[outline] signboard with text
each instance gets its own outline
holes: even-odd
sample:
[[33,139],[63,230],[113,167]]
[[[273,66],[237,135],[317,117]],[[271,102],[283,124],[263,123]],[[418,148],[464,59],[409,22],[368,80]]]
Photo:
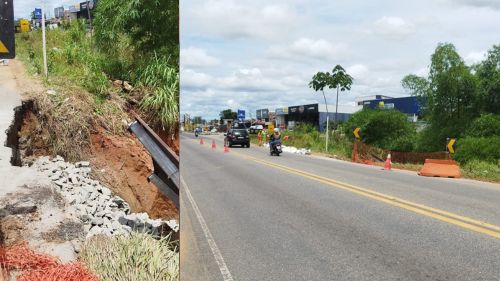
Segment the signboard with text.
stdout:
[[13,59],[15,56],[15,39],[14,34],[15,32],[14,17],[13,0],[2,0],[0,3],[0,59]]

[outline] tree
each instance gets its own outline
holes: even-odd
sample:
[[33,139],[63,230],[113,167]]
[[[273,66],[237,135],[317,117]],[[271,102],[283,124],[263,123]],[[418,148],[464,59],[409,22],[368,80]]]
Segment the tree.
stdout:
[[309,84],[309,87],[314,89],[317,93],[320,89],[323,94],[327,113],[326,143],[326,151],[328,147],[329,127],[329,114],[328,107],[324,90],[325,87],[337,89],[336,110],[335,115],[335,125],[339,124],[338,123],[338,98],[339,88],[341,91],[350,90],[351,84],[352,86],[353,79],[340,65],[336,65],[333,69],[331,74],[328,72],[325,73],[321,72],[316,73],[313,77]]
[[476,67],[476,76],[478,79],[478,89],[479,87],[478,97],[480,105],[480,111],[484,113],[491,113],[500,114],[500,45],[494,45],[492,49],[488,51],[487,58]]
[[329,116],[328,107],[325,94],[324,92],[324,88],[330,85],[330,81],[331,77],[329,73],[329,72],[324,73],[322,72],[317,72],[313,77],[309,84],[309,87],[314,89],[317,93],[320,89],[323,94],[324,99],[327,113],[326,137],[325,150],[326,152],[328,149],[328,142],[329,136],[328,132],[329,126]]
[[193,118],[193,124],[198,125],[203,123],[202,117],[200,116],[196,116],[194,117]]
[[221,122],[224,119],[229,119],[233,120],[237,119],[237,113],[232,111],[231,109],[228,109],[221,111],[220,114],[219,114]]
[[466,65],[452,44],[447,43],[445,44],[439,44],[431,57],[431,64],[429,70],[429,74],[427,79],[414,75],[408,75],[402,79],[402,86],[407,89],[413,94],[424,98],[424,112],[430,125],[421,133],[421,150],[441,150],[447,137],[457,137],[463,134],[464,130],[474,117],[478,116],[477,89],[477,78],[471,73],[471,69]]
[[332,71],[331,79],[329,84],[329,88],[336,88],[337,90],[336,107],[335,120],[335,124],[339,123],[338,122],[337,113],[338,115],[338,100],[339,88],[341,92],[342,91],[350,90],[350,88],[353,82],[353,78],[348,74],[346,72],[340,65],[336,65]]

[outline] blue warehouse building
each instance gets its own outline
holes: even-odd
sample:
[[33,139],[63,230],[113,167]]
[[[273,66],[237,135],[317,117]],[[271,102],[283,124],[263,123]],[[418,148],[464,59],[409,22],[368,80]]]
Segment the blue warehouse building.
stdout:
[[421,117],[421,105],[416,96],[403,97],[395,98],[385,96],[377,95],[376,94],[375,99],[365,100],[360,101],[357,103],[365,108],[378,109],[376,108],[394,109],[406,114],[413,119],[414,123],[418,117]]

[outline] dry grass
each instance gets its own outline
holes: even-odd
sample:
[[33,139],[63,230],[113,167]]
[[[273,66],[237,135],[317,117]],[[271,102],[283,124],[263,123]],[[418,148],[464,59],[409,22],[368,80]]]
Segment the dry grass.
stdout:
[[127,281],[146,280],[151,281],[162,280],[171,281],[179,279],[179,254],[175,250],[173,245],[169,242],[167,237],[157,240],[146,234],[133,232],[128,236],[114,236],[110,237],[104,236],[95,236],[85,243],[80,254],[80,258],[87,266],[91,271],[98,275],[100,281]]

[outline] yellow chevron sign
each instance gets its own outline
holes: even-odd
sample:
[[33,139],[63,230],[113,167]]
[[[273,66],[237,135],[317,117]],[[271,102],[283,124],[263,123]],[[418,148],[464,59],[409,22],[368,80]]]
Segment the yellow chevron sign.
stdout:
[[354,136],[358,139],[360,138],[359,134],[360,128],[358,127],[356,128],[355,128],[353,132]]
[[0,40],[0,53],[9,53],[9,51],[6,47],[4,43]]
[[448,151],[452,154],[456,153],[455,152],[453,145],[454,145],[456,141],[457,140],[453,138],[451,139],[450,139],[447,145]]

